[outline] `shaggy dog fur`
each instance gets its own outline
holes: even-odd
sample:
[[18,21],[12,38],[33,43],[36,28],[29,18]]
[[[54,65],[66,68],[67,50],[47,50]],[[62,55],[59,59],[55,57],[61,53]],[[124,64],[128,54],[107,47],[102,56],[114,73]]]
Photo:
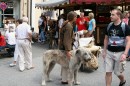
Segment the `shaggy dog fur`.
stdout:
[[66,56],[64,51],[58,50],[49,50],[44,53],[43,58],[43,66],[44,64],[43,74],[42,85],[46,85],[46,81],[50,81],[49,76],[49,75],[51,71],[55,65],[57,63],[61,65],[62,67],[66,67],[68,70],[68,85],[71,86],[72,86],[74,80],[74,84],[79,84],[77,80],[77,76],[79,68],[82,62],[87,61],[91,59],[91,54],[92,56],[91,52],[90,52],[83,48],[80,48],[76,50],[72,50],[71,52],[72,56],[70,60],[68,60],[68,58]]
[[85,48],[90,51],[92,54],[91,60],[87,62],[84,62],[82,66],[83,67],[79,69],[82,71],[86,70],[84,69],[97,70],[99,66],[98,61],[99,54],[101,53],[101,48],[102,47],[98,46],[92,45],[94,46],[88,47]]
[[92,54],[91,60],[87,62],[83,62],[82,66],[80,67],[80,71],[84,72],[83,71],[93,70],[97,70],[99,66],[97,57],[96,56]]

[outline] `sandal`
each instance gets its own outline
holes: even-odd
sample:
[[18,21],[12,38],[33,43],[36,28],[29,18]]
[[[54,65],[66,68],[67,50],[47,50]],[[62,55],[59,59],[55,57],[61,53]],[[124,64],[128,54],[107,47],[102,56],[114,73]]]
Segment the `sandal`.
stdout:
[[125,60],[130,61],[130,57]]

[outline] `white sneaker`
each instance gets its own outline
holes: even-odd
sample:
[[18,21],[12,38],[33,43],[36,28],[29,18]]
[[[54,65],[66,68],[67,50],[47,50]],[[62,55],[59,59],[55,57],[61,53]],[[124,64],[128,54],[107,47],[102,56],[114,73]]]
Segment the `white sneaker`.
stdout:
[[22,72],[25,70],[23,69],[18,70],[21,72]]
[[15,64],[13,63],[9,64],[10,67],[12,67],[16,66],[16,62]]

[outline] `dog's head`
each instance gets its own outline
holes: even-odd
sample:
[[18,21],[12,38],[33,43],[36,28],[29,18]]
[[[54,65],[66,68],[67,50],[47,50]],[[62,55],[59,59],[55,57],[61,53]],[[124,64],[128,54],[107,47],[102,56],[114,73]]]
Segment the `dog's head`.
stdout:
[[77,49],[75,54],[77,58],[78,58],[83,62],[87,62],[87,61],[91,60],[91,55],[93,54],[89,51],[83,48],[78,48],[80,49]]
[[87,62],[85,62],[83,63],[86,68],[90,69],[94,70],[92,69],[97,70],[99,66],[98,61],[98,60],[95,55],[92,55],[91,60]]

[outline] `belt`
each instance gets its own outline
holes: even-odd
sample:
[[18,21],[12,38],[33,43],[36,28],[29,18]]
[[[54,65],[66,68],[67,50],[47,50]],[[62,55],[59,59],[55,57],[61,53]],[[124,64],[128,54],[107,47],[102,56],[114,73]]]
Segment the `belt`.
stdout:
[[116,53],[123,52],[125,51],[121,51],[115,52],[107,50],[110,52],[115,54]]
[[19,40],[24,40],[29,38],[16,38]]

